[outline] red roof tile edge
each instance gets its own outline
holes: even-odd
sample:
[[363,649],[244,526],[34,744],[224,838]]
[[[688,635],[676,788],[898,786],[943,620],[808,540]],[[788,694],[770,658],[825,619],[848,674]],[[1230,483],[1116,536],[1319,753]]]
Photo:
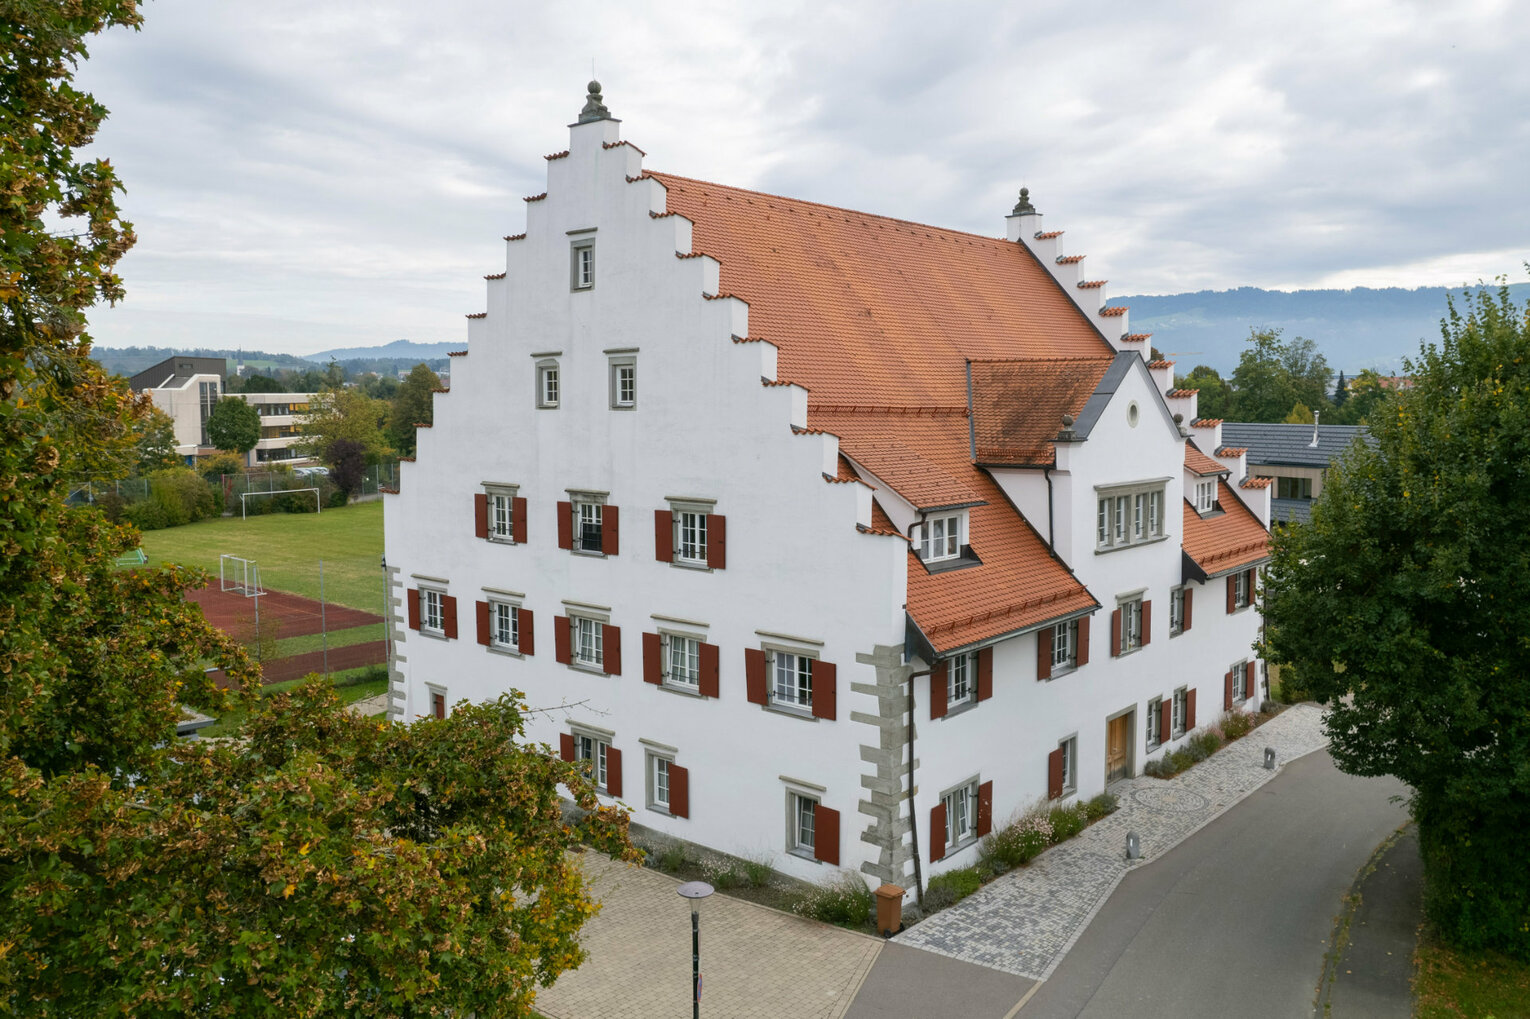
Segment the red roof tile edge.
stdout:
[[483,319],[487,317],[487,311],[483,312],[467,314],[465,317],[469,319]]
[[528,236],[524,233],[513,235],[506,235],[502,238],[506,241],[513,241],[524,240]]
[[507,272],[500,272],[493,274],[486,274],[483,278],[486,280],[497,280],[506,278]]
[[547,192],[542,193],[537,195],[524,197],[523,201],[530,203],[531,202],[535,202],[543,200],[547,197]]
[[1260,489],[1269,488],[1272,479],[1260,477],[1249,477],[1240,482],[1240,487],[1248,489]]
[[570,150],[563,150],[563,151],[544,156],[544,159],[550,161],[561,159],[570,156]]
[[620,140],[616,142],[609,142],[603,143],[603,148],[608,150],[620,147],[631,147],[641,155],[646,157],[647,153],[643,150],[630,142],[625,140]]
[[1127,313],[1129,307],[1125,306],[1112,306],[1100,309],[1099,314],[1106,317],[1118,317]]
[[1236,457],[1244,455],[1248,450],[1243,447],[1223,447],[1216,452],[1218,456]]
[[447,357],[462,357],[468,355],[468,350],[465,349],[460,351],[449,351]]

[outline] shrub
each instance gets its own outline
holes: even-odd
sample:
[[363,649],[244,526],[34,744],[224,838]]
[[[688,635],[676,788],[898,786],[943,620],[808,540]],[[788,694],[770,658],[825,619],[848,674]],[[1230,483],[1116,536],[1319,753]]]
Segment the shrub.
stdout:
[[927,891],[939,887],[950,887],[957,902],[978,890],[983,882],[977,868],[970,867],[951,870],[936,876],[930,880]]
[[666,873],[674,873],[684,866],[686,859],[683,849],[676,847],[670,847],[658,851],[654,858],[656,868]]
[[348,498],[346,493],[338,489],[335,489],[330,492],[325,504],[327,508],[341,508],[347,505]]
[[223,475],[239,475],[245,470],[244,459],[234,453],[220,452],[213,455],[199,459],[195,468],[196,472],[210,483],[217,483]]
[[723,890],[737,887],[743,884],[745,879],[737,867],[732,861],[714,859],[703,862],[701,869],[706,878],[716,889]]
[[128,504],[124,498],[115,491],[110,491],[96,498],[95,504],[104,514],[111,523],[119,523],[124,519],[123,514]]
[[1274,691],[1280,701],[1286,704],[1292,704],[1312,699],[1312,693],[1309,685],[1300,675],[1297,668],[1294,664],[1279,665],[1278,685]]
[[842,871],[838,878],[802,899],[795,908],[796,913],[827,923],[853,928],[863,927],[870,922],[875,906],[874,894],[863,879],[851,872]]
[[1161,778],[1165,777],[1165,762],[1168,755],[1164,757],[1151,759],[1146,762],[1143,768],[1143,772],[1145,776],[1150,777]]
[[1056,806],[1048,812],[1052,830],[1051,840],[1052,844],[1060,843],[1077,835],[1085,825],[1084,815],[1080,805]]
[[1224,714],[1219,722],[1219,728],[1229,742],[1240,739],[1254,728],[1254,719],[1251,714],[1239,711],[1231,711]]
[[742,867],[743,875],[749,886],[757,888],[767,886],[775,873],[768,857],[749,857],[744,860]]
[[925,891],[922,901],[923,912],[927,916],[954,905],[958,900],[955,890],[948,884],[937,885],[932,881],[931,886]]
[[162,506],[152,501],[145,501],[126,506],[121,513],[121,519],[142,531],[149,531],[167,527],[166,516]]
[[1197,748],[1198,756],[1196,760],[1203,760],[1221,748],[1225,742],[1221,732],[1215,728],[1209,728],[1191,737],[1190,745]]
[[[1083,813],[1088,821],[1093,822],[1114,812],[1119,807],[1119,799],[1114,793],[1103,792],[1088,800],[1082,807]],[[1158,763],[1150,760],[1149,764]]]

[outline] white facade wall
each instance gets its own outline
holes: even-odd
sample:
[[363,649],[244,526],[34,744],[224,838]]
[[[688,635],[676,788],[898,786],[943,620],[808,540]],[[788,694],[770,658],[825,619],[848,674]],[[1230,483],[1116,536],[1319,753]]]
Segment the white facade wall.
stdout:
[[156,407],[173,419],[177,456],[194,456],[201,446],[201,428],[200,404],[201,382],[218,383],[220,398],[223,391],[222,378],[214,374],[198,374],[190,377],[179,386],[154,388],[145,390]]
[[[832,436],[794,434],[790,425],[806,413],[801,389],[760,384],[774,369],[774,348],[732,340],[747,333],[746,310],[738,300],[706,300],[718,287],[715,261],[675,257],[689,248],[689,225],[678,217],[652,218],[662,207],[662,187],[651,181],[628,183],[640,170],[635,148],[613,147],[615,124],[598,122],[573,128],[572,154],[549,163],[548,195],[529,204],[526,238],[507,243],[506,277],[489,283],[488,315],[471,323],[470,354],[455,365],[453,391],[435,404],[435,427],[419,432],[417,462],[403,465],[400,494],[388,500],[385,527],[388,562],[411,588],[417,575],[448,580],[447,593],[458,600],[459,638],[449,642],[406,629],[397,648],[403,681],[394,691],[396,710],[409,719],[429,711],[428,683],[445,689],[448,701],[490,699],[513,688],[527,695],[527,737],[556,747],[571,720],[612,732],[623,757],[623,798],[638,823],[731,853],[774,853],[777,868],[812,881],[824,876],[825,865],[786,855],[786,777],[823,787],[822,804],[841,813],[841,866],[854,870],[875,852],[860,841],[861,743],[875,743],[875,728],[850,720],[852,711],[876,711],[875,702],[851,691],[874,673],[855,656],[903,641],[907,546],[899,539],[857,533],[858,518],[869,517],[869,490],[858,484],[828,484],[838,445]],[[818,640],[819,656],[837,666],[838,711],[835,721],[796,718],[746,702],[743,651],[761,646],[760,630]],[[701,625],[665,624],[720,646],[720,697],[706,700],[644,683],[642,633],[659,629],[656,614]],[[726,569],[698,570],[656,562],[653,515],[672,497],[711,499],[728,524]],[[621,676],[596,675],[554,662],[553,616],[565,613],[565,599],[605,608],[621,633]],[[571,489],[603,491],[620,511],[620,552],[607,559],[558,549],[556,507]],[[491,652],[475,642],[474,604],[486,588],[517,592],[535,616],[535,655],[522,658]],[[517,485],[527,504],[527,544],[503,545],[474,538],[473,497],[485,481]],[[675,763],[690,770],[690,819],[647,810],[642,739],[676,748]],[[636,408],[611,409],[608,350],[632,351],[638,367]],[[593,227],[596,249],[596,283],[588,292],[570,292],[570,233]],[[558,361],[563,391],[557,409],[536,409],[534,365],[549,353]]]

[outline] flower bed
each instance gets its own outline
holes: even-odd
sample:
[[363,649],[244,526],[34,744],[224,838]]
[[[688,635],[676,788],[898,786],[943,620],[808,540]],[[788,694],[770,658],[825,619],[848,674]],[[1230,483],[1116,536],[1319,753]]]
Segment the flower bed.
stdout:
[[1184,771],[1207,758],[1228,743],[1243,737],[1278,714],[1278,710],[1256,712],[1231,711],[1224,713],[1216,724],[1191,735],[1184,745],[1146,763],[1143,768],[1143,774],[1148,777],[1167,779]]

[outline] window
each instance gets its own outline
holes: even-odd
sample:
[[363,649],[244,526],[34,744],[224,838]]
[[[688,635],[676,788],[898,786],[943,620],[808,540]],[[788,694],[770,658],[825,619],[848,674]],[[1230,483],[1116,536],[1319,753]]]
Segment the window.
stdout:
[[517,498],[518,486],[485,483],[480,507],[475,511],[478,515],[477,526],[477,536],[496,542],[511,543],[517,540],[517,523],[522,537],[518,540],[524,540],[525,522],[516,520],[517,512],[525,514],[525,500]]
[[431,688],[429,692],[431,717],[438,719],[446,719],[447,713],[446,694],[439,689]]
[[1119,654],[1124,654],[1142,647],[1144,643],[1143,615],[1143,600],[1139,597],[1119,603],[1120,623]]
[[611,357],[609,370],[610,376],[610,404],[613,409],[630,409],[636,406],[636,372],[635,357],[630,355]]
[[610,746],[608,741],[592,735],[575,731],[575,760],[589,763],[591,777],[594,784],[602,790],[608,790],[608,753]]
[[726,517],[715,512],[715,501],[704,498],[686,498],[668,497],[668,509],[655,510],[655,554],[657,561],[698,569],[723,569],[726,565]]
[[1234,608],[1246,608],[1251,602],[1251,579],[1252,571],[1244,570],[1234,575]]
[[1163,743],[1165,735],[1162,730],[1162,709],[1163,701],[1161,697],[1150,699],[1147,706],[1147,728],[1146,737],[1147,749],[1150,751],[1155,749]]
[[519,634],[519,607],[503,602],[490,602],[490,646],[506,650],[518,650],[520,641]]
[[1182,633],[1185,628],[1186,589],[1182,588],[1171,589],[1170,598],[1170,632],[1171,636]]
[[1308,500],[1312,500],[1312,478],[1277,477],[1276,481],[1277,487],[1276,498]]
[[420,593],[421,611],[421,629],[426,630],[439,634],[444,634],[444,596],[442,592],[430,589],[421,589]]
[[1078,619],[1058,624],[1051,628],[1051,649],[1052,667],[1054,675],[1058,670],[1075,667],[1077,660],[1078,632],[1079,628]]
[[220,398],[219,387],[219,381],[199,382],[200,423],[201,427],[201,445],[205,446],[210,444],[207,432],[207,422]]
[[1061,788],[1064,795],[1075,792],[1077,788],[1077,736],[1071,736],[1059,742],[1059,748],[1062,768],[1061,779]]
[[694,689],[699,685],[700,669],[700,650],[702,642],[694,638],[671,634],[663,634],[667,647],[665,681],[672,684]]
[[1199,513],[1204,514],[1211,512],[1216,506],[1216,479],[1209,479],[1197,480],[1195,487],[1195,508]]
[[595,276],[594,242],[593,238],[573,241],[571,252],[571,289],[576,291],[590,289],[594,286]]
[[952,514],[927,519],[921,527],[920,549],[919,554],[923,562],[935,562],[957,558],[961,553],[962,514]]
[[573,547],[575,551],[600,554],[603,550],[603,506],[600,502],[576,496],[572,501],[572,508],[574,515],[574,540]]
[[783,651],[775,651],[771,653],[773,660],[772,670],[773,676],[771,699],[773,704],[802,709],[810,709],[812,705],[812,672],[814,660],[810,655]]
[[560,394],[560,377],[559,366],[556,361],[544,361],[538,363],[536,371],[537,389],[537,407],[545,409],[554,409],[559,406]]
[[1182,687],[1174,691],[1172,702],[1172,732],[1170,738],[1179,738],[1187,731],[1187,718],[1188,696],[1187,688]]
[[569,618],[573,636],[573,663],[596,668],[602,668],[604,655],[602,622],[592,618],[570,614]]
[[670,811],[671,768],[673,760],[649,751],[648,758],[648,807],[666,813]]
[[948,690],[948,711],[969,703],[975,703],[977,694],[976,667],[977,653],[968,653],[955,656],[948,660],[947,678]]
[[1232,683],[1232,700],[1237,703],[1248,699],[1252,693],[1250,687],[1248,662],[1244,660],[1236,663],[1231,667]]
[[816,858],[816,824],[815,811],[821,801],[817,797],[794,791],[788,791],[789,828],[788,847],[790,852],[810,858]]
[[707,561],[707,513],[703,511],[682,510],[673,513],[675,533],[674,549],[676,561],[704,566]]
[[1161,481],[1152,483],[1098,490],[1096,548],[1104,550],[1158,540],[1164,536],[1164,485]]
[[947,853],[976,839],[978,805],[978,783],[975,779],[943,794],[941,800],[946,817],[945,843]]

